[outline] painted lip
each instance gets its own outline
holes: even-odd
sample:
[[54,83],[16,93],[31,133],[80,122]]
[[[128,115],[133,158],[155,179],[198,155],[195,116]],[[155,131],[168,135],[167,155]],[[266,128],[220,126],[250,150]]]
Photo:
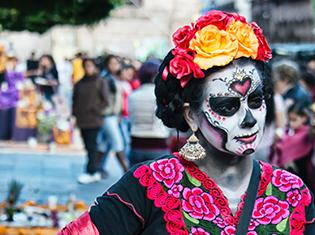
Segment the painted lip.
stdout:
[[233,138],[236,139],[236,140],[246,144],[249,144],[255,141],[256,140],[258,131],[254,133],[249,135],[244,135]]

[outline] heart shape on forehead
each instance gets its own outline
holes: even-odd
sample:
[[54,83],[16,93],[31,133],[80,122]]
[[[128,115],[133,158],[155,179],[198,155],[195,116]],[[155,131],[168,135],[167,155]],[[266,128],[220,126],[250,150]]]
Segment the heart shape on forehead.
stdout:
[[234,91],[238,93],[243,96],[245,96],[250,88],[251,86],[251,79],[248,77],[245,78],[241,81],[235,81],[231,83],[230,88]]

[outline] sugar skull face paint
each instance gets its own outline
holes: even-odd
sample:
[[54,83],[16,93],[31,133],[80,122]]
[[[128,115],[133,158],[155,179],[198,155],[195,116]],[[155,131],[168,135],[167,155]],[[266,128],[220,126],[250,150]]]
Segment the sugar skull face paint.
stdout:
[[263,135],[263,129],[265,124],[266,108],[263,93],[263,85],[259,74],[255,67],[250,64],[242,66],[230,66],[225,69],[210,75],[206,86],[206,97],[202,105],[202,113],[199,124],[202,133],[209,143],[221,151],[231,153],[235,155],[246,155],[254,152]]

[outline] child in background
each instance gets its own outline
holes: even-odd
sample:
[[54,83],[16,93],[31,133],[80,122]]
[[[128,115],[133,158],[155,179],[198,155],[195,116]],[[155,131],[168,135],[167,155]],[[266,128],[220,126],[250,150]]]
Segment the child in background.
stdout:
[[273,150],[271,156],[271,160],[272,164],[276,165],[283,168],[296,174],[302,178],[307,185],[309,180],[307,168],[308,168],[311,158],[313,146],[313,140],[310,135],[310,128],[308,124],[308,116],[305,107],[298,103],[297,103],[290,106],[288,110],[288,121],[289,125],[285,132],[283,136],[277,140],[273,147]]

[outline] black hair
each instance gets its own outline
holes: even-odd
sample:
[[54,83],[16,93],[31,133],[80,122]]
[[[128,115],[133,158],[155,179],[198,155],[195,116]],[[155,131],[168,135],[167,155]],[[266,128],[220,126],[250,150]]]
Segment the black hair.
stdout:
[[[156,116],[161,119],[164,124],[165,125],[171,128],[175,128],[181,131],[185,132],[190,129],[183,115],[183,106],[185,102],[189,103],[192,111],[196,112],[200,110],[204,97],[204,90],[203,88],[207,79],[191,79],[183,89],[180,85],[180,81],[174,77],[169,73],[165,81],[162,77],[163,72],[166,66],[168,68],[169,63],[174,57],[170,51],[163,61],[159,69],[159,72],[155,79],[155,92],[157,104]],[[263,62],[245,58],[241,58],[231,62],[231,63],[225,66],[217,66],[204,71],[206,77],[215,72],[223,69],[232,64],[242,64],[253,63],[260,74],[261,79],[263,79],[265,99],[268,111],[269,100],[272,94],[272,87],[267,80],[270,80],[270,68]]]
[[117,75],[120,76],[123,71],[126,70],[131,69],[135,70],[135,67],[133,65],[129,64],[122,64],[120,69],[118,70]]
[[104,60],[104,65],[105,69],[109,70],[108,69],[108,66],[110,61],[112,60],[110,59],[115,59],[119,61],[119,57],[115,55],[111,54],[110,54],[106,56]]
[[138,75],[139,79],[141,83],[141,84],[145,84],[152,83],[155,77],[159,70],[159,64],[156,62],[151,61],[147,61],[143,63],[139,70]]
[[297,102],[298,103],[295,103],[290,106],[289,107],[287,111],[288,114],[293,113],[299,116],[307,116],[305,117],[309,116],[307,114],[307,107],[301,103]]
[[92,58],[84,58],[82,62],[82,65],[84,69],[87,62],[91,62],[95,65],[93,66],[96,66],[95,60]]
[[311,88],[315,87],[315,78],[314,74],[313,74],[309,72],[303,72],[301,76],[301,79],[305,82],[307,86]]

